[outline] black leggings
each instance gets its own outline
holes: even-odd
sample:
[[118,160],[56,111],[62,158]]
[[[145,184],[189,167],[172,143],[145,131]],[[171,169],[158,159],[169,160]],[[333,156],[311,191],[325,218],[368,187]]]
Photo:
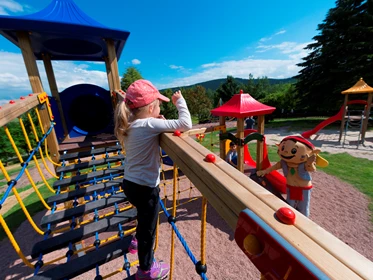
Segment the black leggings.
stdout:
[[149,270],[152,266],[154,254],[153,250],[158,216],[160,209],[159,187],[152,188],[147,186],[140,185],[124,179],[123,182],[123,190],[129,201],[133,205],[137,208],[137,221],[138,221],[136,233],[136,237],[138,241],[138,255],[140,268],[145,271]]

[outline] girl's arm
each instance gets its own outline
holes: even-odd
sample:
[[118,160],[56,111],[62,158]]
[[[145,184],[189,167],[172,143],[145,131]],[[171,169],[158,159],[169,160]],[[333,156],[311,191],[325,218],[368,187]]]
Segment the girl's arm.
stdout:
[[154,131],[159,132],[164,132],[178,130],[184,131],[189,130],[192,128],[192,123],[191,116],[185,100],[182,96],[175,101],[175,105],[178,111],[179,116],[177,120],[166,120],[158,118],[159,119],[153,118],[149,119],[149,125]]

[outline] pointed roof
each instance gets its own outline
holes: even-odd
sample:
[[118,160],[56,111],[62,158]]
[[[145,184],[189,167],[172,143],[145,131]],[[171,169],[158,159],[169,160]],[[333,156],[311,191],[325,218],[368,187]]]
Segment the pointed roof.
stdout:
[[113,39],[118,61],[126,41],[130,33],[127,31],[109,28],[101,24],[88,16],[75,4],[73,0],[53,0],[44,10],[25,16],[0,16],[0,34],[18,46],[17,31],[29,31],[30,37],[34,53],[37,59],[42,59],[42,53],[47,53],[51,54],[53,60],[70,60],[93,61],[103,61],[103,57],[107,55],[107,47],[104,39]]
[[344,91],[342,91],[342,94],[356,94],[369,93],[373,93],[373,88],[368,85],[363,79],[364,78],[360,78],[360,80],[352,87]]
[[239,94],[233,95],[231,99],[221,106],[211,110],[211,114],[218,116],[226,116],[240,118],[244,118],[250,116],[255,116],[262,115],[271,114],[276,108],[261,103],[256,100],[247,93],[245,93],[241,90]]

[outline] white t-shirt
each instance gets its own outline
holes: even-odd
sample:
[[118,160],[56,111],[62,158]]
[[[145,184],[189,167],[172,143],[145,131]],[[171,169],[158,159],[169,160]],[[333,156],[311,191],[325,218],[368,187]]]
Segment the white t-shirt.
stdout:
[[128,135],[124,138],[124,143],[126,154],[124,170],[125,179],[140,185],[155,187],[160,183],[160,158],[159,135],[164,132],[172,132],[176,130],[185,131],[192,128],[192,124],[191,117],[184,98],[177,99],[176,105],[179,115],[178,120],[165,120],[153,118],[138,119],[132,122],[127,132]]

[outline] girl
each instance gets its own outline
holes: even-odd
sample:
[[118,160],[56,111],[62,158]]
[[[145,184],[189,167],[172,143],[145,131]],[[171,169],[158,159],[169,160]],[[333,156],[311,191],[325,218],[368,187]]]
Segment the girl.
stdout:
[[157,220],[160,207],[159,201],[160,161],[159,133],[170,132],[176,130],[185,131],[192,128],[191,117],[185,101],[179,90],[172,95],[172,101],[178,111],[180,117],[176,120],[166,120],[160,113],[160,105],[162,101],[169,102],[169,98],[162,95],[151,82],[144,80],[137,80],[128,87],[125,100],[118,105],[115,112],[115,134],[126,153],[124,169],[125,177],[122,188],[130,203],[136,207],[138,212],[137,221],[136,237],[131,244],[132,249],[138,249],[139,267],[134,278],[143,280],[152,279],[163,279],[169,274],[169,265],[164,263],[155,261],[153,249]]

